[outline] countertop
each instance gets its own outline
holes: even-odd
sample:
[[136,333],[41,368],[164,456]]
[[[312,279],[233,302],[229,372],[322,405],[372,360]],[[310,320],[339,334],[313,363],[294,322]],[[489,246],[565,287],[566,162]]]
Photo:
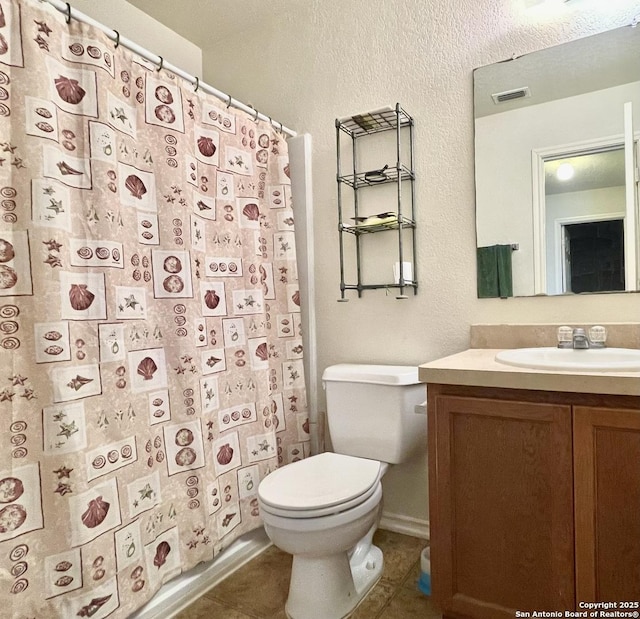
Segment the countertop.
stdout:
[[419,366],[419,381],[426,383],[432,383],[534,390],[640,396],[640,372],[576,372],[522,368],[505,365],[495,361],[495,355],[503,349],[478,349],[472,349],[423,364]]

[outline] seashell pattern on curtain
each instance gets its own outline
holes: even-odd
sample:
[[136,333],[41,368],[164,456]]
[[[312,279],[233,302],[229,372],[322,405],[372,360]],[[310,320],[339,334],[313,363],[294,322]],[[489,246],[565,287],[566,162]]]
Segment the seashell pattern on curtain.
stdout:
[[302,361],[299,296],[286,140],[267,123],[259,122],[118,47],[98,31],[33,0],[0,0],[0,333],[0,597],[3,617],[14,619],[83,617],[124,619],[146,603],[167,580],[215,556],[241,534],[261,525],[256,492],[259,482],[270,470],[308,454],[308,421]]

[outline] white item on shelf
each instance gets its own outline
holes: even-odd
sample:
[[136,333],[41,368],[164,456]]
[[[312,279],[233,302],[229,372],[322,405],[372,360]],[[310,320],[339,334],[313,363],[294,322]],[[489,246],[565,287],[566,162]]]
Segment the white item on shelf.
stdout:
[[[403,262],[403,278],[405,284],[409,284],[413,283],[413,271],[411,262]],[[399,284],[400,282],[400,262],[395,262],[393,267],[394,277],[394,283]]]

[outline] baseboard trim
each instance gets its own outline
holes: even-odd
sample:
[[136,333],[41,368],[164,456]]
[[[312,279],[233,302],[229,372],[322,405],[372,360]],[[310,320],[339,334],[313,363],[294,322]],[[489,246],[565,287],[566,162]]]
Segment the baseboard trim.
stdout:
[[429,521],[410,517],[400,514],[383,511],[380,523],[379,528],[428,540],[430,536]]
[[197,566],[188,572],[165,584],[151,600],[137,612],[129,619],[171,619],[210,589],[218,584],[271,545],[262,526],[239,539],[213,561],[201,564]]

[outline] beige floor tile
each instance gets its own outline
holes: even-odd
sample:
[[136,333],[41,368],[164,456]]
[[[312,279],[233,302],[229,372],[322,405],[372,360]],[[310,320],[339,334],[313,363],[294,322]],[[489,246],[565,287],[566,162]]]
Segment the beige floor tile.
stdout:
[[291,556],[272,546],[233,574],[217,586],[206,593],[206,597],[251,615],[259,617],[271,617],[283,609],[288,593],[291,565]]
[[[272,546],[240,569],[179,615],[177,619],[286,619],[284,607],[288,593],[291,565],[291,556]],[[388,617],[392,619],[432,619],[439,618],[440,614],[431,605],[428,599],[417,590],[417,583],[420,573],[420,553],[426,542],[421,539],[379,529],[374,538],[374,543],[382,549],[385,559],[385,566],[383,577],[353,614],[351,619],[371,619]]]
[[416,589],[418,585],[417,584],[421,574],[421,564],[419,559],[412,567],[409,572],[402,584],[403,587],[411,589]]
[[362,602],[356,609],[350,617],[350,619],[370,619],[377,616],[384,606],[391,598],[395,591],[395,585],[385,580],[380,580],[373,588]]
[[441,612],[431,601],[429,597],[425,596],[417,590],[413,591],[403,587],[401,587],[381,613],[376,617],[380,619],[412,619],[416,618],[425,619],[441,619]]
[[205,597],[201,597],[187,608],[176,615],[174,619],[252,619],[250,616],[221,604]]
[[374,536],[374,544],[381,548],[383,553],[385,564],[383,575],[384,579],[398,585],[403,582],[411,569],[419,558],[422,550],[427,543],[425,540],[384,530],[378,530]]

